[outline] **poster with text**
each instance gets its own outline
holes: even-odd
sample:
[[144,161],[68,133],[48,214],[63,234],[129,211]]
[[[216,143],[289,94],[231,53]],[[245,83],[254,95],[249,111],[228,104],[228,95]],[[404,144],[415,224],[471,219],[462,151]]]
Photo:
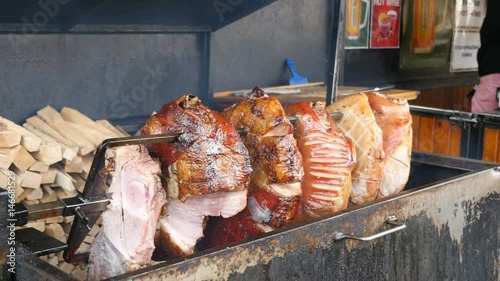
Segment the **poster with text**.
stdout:
[[472,72],[478,70],[477,53],[481,45],[480,38],[480,29],[485,16],[486,8],[486,0],[459,0],[455,2],[455,26],[453,36],[453,41],[451,51],[450,68],[450,72]]
[[451,53],[450,68],[450,72],[455,72],[476,71],[478,68],[477,58],[476,60],[478,50],[480,46],[480,37],[479,32],[475,31],[459,30],[454,30],[453,43]]
[[367,49],[369,45],[369,40],[370,10],[370,0],[346,0],[345,23],[345,49]]
[[371,33],[370,48],[398,48],[400,40],[401,0],[373,0],[372,5],[371,28]]
[[455,6],[455,29],[462,29],[475,30],[479,31],[483,22],[486,10],[486,0],[457,0]]
[[454,0],[405,0],[403,3],[402,32],[400,58],[400,69],[413,69],[449,67],[450,53],[453,31]]

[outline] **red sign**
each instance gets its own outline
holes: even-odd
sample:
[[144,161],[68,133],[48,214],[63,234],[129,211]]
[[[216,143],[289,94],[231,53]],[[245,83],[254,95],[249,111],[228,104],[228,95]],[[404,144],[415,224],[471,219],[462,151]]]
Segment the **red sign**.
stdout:
[[402,0],[372,0],[372,14],[371,33],[370,48],[398,48],[400,39],[401,5]]

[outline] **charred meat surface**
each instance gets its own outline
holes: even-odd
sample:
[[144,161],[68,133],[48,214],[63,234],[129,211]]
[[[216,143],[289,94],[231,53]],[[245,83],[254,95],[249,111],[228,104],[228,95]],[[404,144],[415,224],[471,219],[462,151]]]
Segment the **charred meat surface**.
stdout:
[[102,214],[103,226],[91,246],[88,271],[90,280],[98,280],[111,277],[141,268],[149,264],[155,247],[154,242],[157,221],[162,208],[166,202],[166,194],[161,184],[160,175],[160,164],[149,156],[147,148],[141,145],[133,145],[114,148],[114,171],[111,185],[108,191],[111,195],[111,201],[106,211]]
[[382,131],[377,123],[367,98],[366,94],[354,94],[342,98],[326,108],[329,113],[334,112],[339,112],[343,113],[343,117],[336,123],[343,133],[354,142],[356,149],[356,164],[352,173],[352,186],[350,200],[356,204],[363,204],[375,200],[379,193],[379,187],[383,177],[384,171],[384,162],[385,154],[383,148],[383,136]]
[[[279,100],[264,93],[260,88],[256,87],[247,99],[224,110],[225,115],[237,129],[243,129],[245,133],[242,139],[249,152],[253,170],[248,201],[248,208],[244,213],[226,220],[220,218],[216,223],[223,228],[207,235],[217,236],[217,239],[212,239],[212,246],[221,245],[227,240],[235,241],[249,237],[259,232],[282,227],[292,222],[298,211],[301,194],[300,183],[303,177],[302,159],[293,136],[293,127],[287,117]],[[230,226],[238,226],[233,230]],[[231,238],[224,237],[226,235]]]
[[321,102],[301,102],[287,107],[287,114],[297,116],[298,120],[295,124],[295,136],[297,140],[299,149],[302,155],[305,175],[301,185],[302,189],[302,196],[301,203],[303,212],[308,216],[317,217],[346,209],[348,205],[352,182],[351,175],[356,160],[354,144],[349,138],[345,137],[341,130],[337,127]]
[[397,193],[404,189],[409,177],[412,146],[412,120],[408,103],[405,99],[390,99],[376,93],[367,93],[369,102],[378,124],[382,130],[383,134],[383,148],[385,153],[384,166],[384,173],[382,181],[380,185],[378,197],[383,198]]
[[169,197],[185,201],[190,195],[199,195],[222,191],[228,191],[243,190],[247,188],[251,169],[247,150],[241,141],[239,134],[225,117],[203,105],[200,99],[191,95],[185,95],[170,103],[165,104],[158,113],[150,117],[142,129],[142,134],[150,135],[183,132],[175,143],[152,144],[152,152],[160,158],[167,169],[167,177],[169,182],[167,189]]
[[191,95],[185,95],[174,101],[164,105],[158,113],[150,117],[142,129],[142,134],[149,135],[182,132],[175,143],[153,144],[150,151],[161,159],[165,183],[169,199],[164,216],[160,220],[160,234],[157,240],[157,248],[155,252],[155,259],[166,259],[193,253],[196,242],[203,236],[203,230],[205,226],[205,216],[220,216],[229,217],[236,214],[246,206],[246,196],[252,170],[248,152],[235,128],[223,115],[208,108],[196,97]]

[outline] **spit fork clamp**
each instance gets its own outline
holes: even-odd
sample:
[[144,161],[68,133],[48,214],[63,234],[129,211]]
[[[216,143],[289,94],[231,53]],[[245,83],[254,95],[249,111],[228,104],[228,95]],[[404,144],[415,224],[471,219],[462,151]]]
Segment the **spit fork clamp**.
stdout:
[[[52,253],[60,251],[64,248],[64,260],[75,265],[88,260],[88,253],[75,253],[79,248],[90,231],[97,221],[103,211],[105,211],[110,201],[107,191],[110,184],[111,177],[105,167],[106,153],[107,149],[120,146],[174,142],[180,133],[145,136],[136,136],[108,139],[103,141],[97,149],[93,160],[83,192],[74,197],[63,199],[58,201],[25,206],[20,203],[16,204],[16,225],[21,226],[26,224],[30,221],[59,216],[71,216],[75,215],[67,241],[67,245],[49,246],[36,251],[39,255]],[[32,230],[29,234],[33,235]]]

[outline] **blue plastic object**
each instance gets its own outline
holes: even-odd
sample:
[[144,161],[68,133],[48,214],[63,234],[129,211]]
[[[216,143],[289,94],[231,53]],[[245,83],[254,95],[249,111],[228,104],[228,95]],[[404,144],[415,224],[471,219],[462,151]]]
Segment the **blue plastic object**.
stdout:
[[307,84],[308,82],[308,81],[307,77],[303,77],[299,75],[295,67],[295,65],[293,61],[289,58],[287,58],[286,61],[287,64],[292,75],[293,76],[289,79],[289,83],[290,85],[303,84]]

